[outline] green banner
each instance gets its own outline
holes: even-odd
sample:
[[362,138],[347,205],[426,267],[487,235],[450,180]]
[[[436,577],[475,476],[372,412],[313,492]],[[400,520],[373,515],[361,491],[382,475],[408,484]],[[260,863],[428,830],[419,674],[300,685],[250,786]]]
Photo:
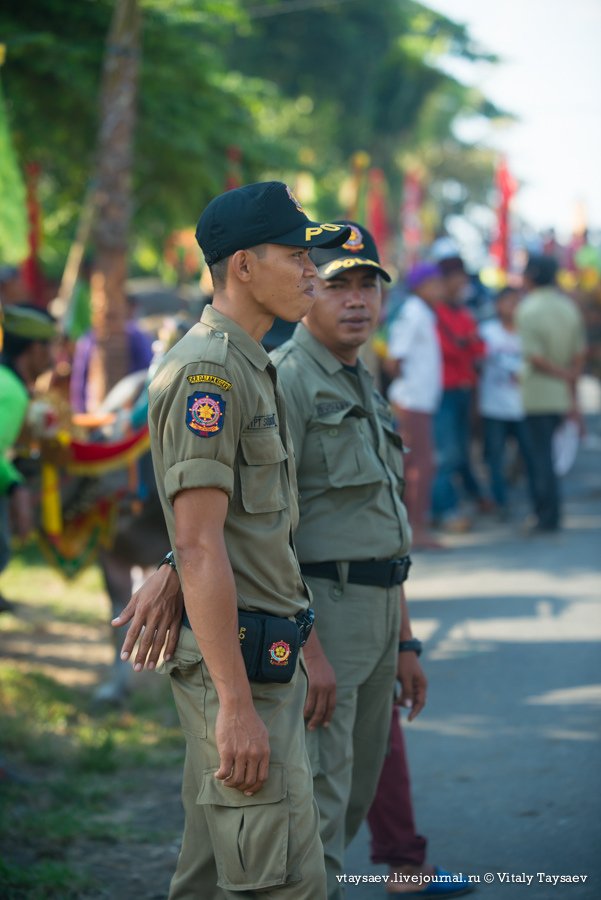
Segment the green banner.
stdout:
[[26,191],[22,175],[18,165],[9,130],[7,113],[0,83],[0,195],[2,199],[0,205],[0,265],[18,265],[28,256],[27,229]]

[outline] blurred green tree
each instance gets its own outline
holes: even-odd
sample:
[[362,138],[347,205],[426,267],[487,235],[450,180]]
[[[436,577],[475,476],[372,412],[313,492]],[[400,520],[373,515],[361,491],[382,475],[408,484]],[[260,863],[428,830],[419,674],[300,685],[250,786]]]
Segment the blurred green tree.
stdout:
[[[453,123],[465,116],[499,117],[500,112],[477,91],[465,87],[447,71],[446,60],[495,60],[474,42],[465,28],[411,0],[382,0],[370,5],[361,0],[155,0],[139,0],[142,28],[138,110],[132,178],[134,248],[144,244],[149,265],[157,263],[168,233],[193,223],[206,200],[225,186],[229,167],[227,148],[233,145],[242,149],[241,178],[291,177],[302,168],[317,176],[316,211],[329,216],[338,206],[338,193],[353,154],[362,149],[386,172],[396,209],[405,157],[417,155],[434,178],[449,178],[436,152],[443,146],[454,159],[475,157],[453,134]],[[94,172],[102,56],[115,0],[5,0],[0,8],[0,35],[8,46],[8,62],[3,72],[9,119],[20,161],[40,163],[45,236],[44,262],[58,273],[62,267],[90,176]],[[470,176],[469,190],[483,194],[492,174],[492,162],[480,153],[477,166],[452,166]]]

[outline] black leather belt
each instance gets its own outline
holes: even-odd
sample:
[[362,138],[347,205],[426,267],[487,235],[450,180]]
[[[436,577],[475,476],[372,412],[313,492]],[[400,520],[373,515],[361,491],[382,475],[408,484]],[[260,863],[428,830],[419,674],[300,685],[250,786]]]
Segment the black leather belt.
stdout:
[[[347,579],[348,583],[374,586],[387,587],[403,583],[406,579],[411,565],[411,560],[408,555],[400,559],[390,560],[368,560],[350,561]],[[339,582],[338,565],[335,561],[316,563],[301,563],[301,574]]]

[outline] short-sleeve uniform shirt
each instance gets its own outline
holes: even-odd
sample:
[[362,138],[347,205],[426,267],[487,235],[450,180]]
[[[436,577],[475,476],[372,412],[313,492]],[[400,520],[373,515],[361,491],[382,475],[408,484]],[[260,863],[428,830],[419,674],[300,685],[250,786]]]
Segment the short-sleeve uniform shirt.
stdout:
[[308,605],[308,593],[301,577],[291,535],[298,521],[297,487],[291,441],[287,439],[284,406],[277,384],[276,372],[265,350],[234,322],[207,305],[200,320],[166,355],[149,388],[149,423],[152,453],[159,494],[172,546],[176,546],[173,499],[182,490],[206,487],[222,489],[230,499],[224,529],[225,541],[236,584],[239,608],[258,610],[280,616],[293,616]]
[[411,532],[402,498],[404,484],[402,443],[395,429],[389,405],[375,389],[371,376],[361,361],[351,370],[342,364],[299,323],[292,339],[271,353],[287,403],[288,419],[297,461],[297,474],[300,497],[300,521],[294,539],[302,563],[393,559],[405,555],[410,549]]
[[524,299],[517,309],[517,326],[521,338],[525,363],[521,378],[523,402],[527,414],[564,414],[571,408],[570,387],[562,380],[537,369],[528,361],[531,356],[539,356],[561,367],[569,367],[575,356],[585,350],[585,337],[582,316],[573,302],[554,287],[533,289]]

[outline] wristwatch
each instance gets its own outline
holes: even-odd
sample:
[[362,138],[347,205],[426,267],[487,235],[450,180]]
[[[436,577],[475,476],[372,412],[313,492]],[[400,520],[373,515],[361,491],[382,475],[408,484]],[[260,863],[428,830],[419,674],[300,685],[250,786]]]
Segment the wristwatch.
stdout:
[[399,641],[398,648],[398,653],[402,652],[411,651],[415,652],[418,657],[422,654],[422,643],[419,639],[413,638],[412,639]]
[[175,572],[177,569],[173,551],[169,551],[165,556],[160,562],[157,567],[157,569],[161,568],[164,565],[169,565]]

